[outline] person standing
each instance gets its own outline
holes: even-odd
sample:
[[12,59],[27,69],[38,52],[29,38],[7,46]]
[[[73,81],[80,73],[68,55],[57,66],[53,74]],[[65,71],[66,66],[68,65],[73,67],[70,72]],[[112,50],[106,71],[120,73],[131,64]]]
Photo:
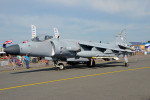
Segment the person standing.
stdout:
[[9,61],[9,62],[12,66],[13,70],[17,70],[16,66],[13,62],[13,58],[9,53],[9,59],[8,57]]
[[17,58],[15,55],[13,58],[13,64],[14,70],[16,70]]
[[22,57],[24,57],[24,60],[26,64],[26,68],[29,69],[29,57],[27,55]]

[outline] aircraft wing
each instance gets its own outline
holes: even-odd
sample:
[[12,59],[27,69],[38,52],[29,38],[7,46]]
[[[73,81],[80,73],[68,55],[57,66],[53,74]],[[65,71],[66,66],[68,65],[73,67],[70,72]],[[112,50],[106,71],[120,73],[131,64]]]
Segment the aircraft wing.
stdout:
[[123,45],[121,49],[121,45],[117,45],[120,47],[114,47],[114,45],[112,44],[105,44],[101,43],[89,42],[79,42],[80,45],[84,45],[90,47],[95,47],[99,49],[107,49],[116,51],[127,52],[131,52],[131,50],[126,50],[129,48],[125,47],[127,48],[124,47],[123,49]]

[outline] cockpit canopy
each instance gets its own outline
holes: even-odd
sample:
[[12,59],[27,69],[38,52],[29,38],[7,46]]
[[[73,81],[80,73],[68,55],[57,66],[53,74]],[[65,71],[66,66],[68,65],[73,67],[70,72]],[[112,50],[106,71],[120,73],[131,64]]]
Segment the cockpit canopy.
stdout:
[[36,37],[31,40],[33,41],[40,42],[54,38],[52,37],[54,36],[47,35],[41,34],[43,35],[36,36]]

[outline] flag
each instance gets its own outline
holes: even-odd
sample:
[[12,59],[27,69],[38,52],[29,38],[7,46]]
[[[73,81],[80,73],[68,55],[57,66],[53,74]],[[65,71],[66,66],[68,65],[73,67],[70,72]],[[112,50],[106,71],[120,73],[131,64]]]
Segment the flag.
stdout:
[[25,41],[23,41],[23,43],[27,43],[29,41],[27,40]]
[[59,38],[59,36],[58,29],[56,28],[54,28],[55,37],[58,38]]
[[32,37],[32,39],[36,37],[36,26],[35,25],[31,25]]
[[12,40],[7,40],[9,41],[6,41],[2,44],[12,44]]
[[6,48],[7,43],[8,44],[12,44],[12,40],[8,40],[7,42],[6,40],[3,44],[3,48]]

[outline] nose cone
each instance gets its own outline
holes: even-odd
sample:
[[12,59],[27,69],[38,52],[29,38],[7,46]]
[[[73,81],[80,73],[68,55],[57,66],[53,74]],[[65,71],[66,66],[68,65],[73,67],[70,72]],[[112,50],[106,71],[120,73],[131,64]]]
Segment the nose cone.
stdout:
[[16,55],[20,54],[20,48],[18,44],[14,45],[12,45],[4,49],[4,53],[5,52],[8,54]]

